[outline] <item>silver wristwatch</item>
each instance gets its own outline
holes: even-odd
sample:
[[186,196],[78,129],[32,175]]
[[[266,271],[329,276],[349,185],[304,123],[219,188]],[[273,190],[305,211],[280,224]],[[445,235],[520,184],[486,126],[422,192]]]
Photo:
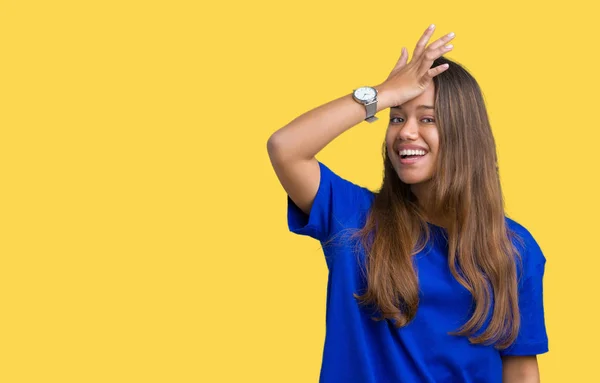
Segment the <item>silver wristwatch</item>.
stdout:
[[358,88],[353,91],[353,99],[359,103],[363,104],[366,109],[366,116],[365,121],[371,123],[378,120],[378,118],[374,116],[377,110],[377,91],[375,88],[368,86],[364,86]]

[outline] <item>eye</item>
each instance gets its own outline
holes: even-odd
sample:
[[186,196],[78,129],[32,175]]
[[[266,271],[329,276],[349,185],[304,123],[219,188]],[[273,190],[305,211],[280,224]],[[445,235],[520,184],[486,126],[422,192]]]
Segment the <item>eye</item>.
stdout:
[[[397,124],[395,123],[400,123],[404,122],[404,119],[401,117],[391,117],[390,119],[390,123]],[[435,123],[435,120],[436,119],[427,117],[420,120],[424,122],[425,123]]]

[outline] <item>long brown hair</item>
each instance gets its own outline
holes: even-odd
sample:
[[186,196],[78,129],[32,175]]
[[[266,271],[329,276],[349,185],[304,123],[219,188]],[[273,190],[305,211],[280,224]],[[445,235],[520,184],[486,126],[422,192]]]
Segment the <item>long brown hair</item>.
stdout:
[[[454,277],[471,293],[474,303],[472,316],[460,329],[449,334],[468,336],[470,341],[477,344],[493,344],[500,349],[508,347],[517,336],[519,325],[517,267],[521,257],[510,239],[519,237],[506,226],[503,198],[497,166],[496,148],[481,90],[475,79],[461,65],[441,56],[434,62],[434,66],[448,63],[450,68],[434,78],[435,92],[435,115],[440,138],[440,150],[431,184],[431,198],[427,203],[427,212],[435,212],[436,216],[446,217],[448,242],[448,265]],[[363,295],[354,294],[361,304],[375,306],[382,315],[377,320],[391,319],[396,327],[403,327],[415,317],[419,301],[418,279],[413,262],[413,255],[422,250],[431,236],[425,215],[409,185],[401,181],[391,163],[384,143],[384,176],[382,186],[376,194],[364,228],[355,233],[366,250],[365,268],[368,287]],[[478,333],[487,321],[490,320],[482,333]]]

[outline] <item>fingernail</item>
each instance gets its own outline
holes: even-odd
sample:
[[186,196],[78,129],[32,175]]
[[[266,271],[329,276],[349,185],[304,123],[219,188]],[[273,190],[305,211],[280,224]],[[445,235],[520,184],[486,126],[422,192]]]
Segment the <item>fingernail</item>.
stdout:
[[447,49],[452,49],[453,47],[453,45],[451,44],[447,45],[446,46]]
[[454,37],[455,35],[455,33],[454,32],[450,32],[448,35],[448,37]]
[[431,24],[428,29],[432,30],[433,29],[435,28],[435,24]]

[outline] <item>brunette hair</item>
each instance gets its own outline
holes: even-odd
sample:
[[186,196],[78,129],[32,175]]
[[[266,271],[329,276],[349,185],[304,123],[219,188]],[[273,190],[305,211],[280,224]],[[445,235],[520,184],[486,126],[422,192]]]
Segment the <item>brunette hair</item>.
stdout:
[[[440,137],[440,150],[431,184],[431,200],[427,202],[427,211],[447,218],[448,262],[453,276],[472,294],[474,305],[470,319],[451,335],[467,336],[474,344],[493,344],[500,349],[508,347],[516,338],[520,323],[518,304],[517,268],[520,264],[520,255],[512,241],[517,235],[508,228],[505,219],[504,204],[497,166],[496,148],[481,89],[470,73],[459,64],[441,56],[434,62],[434,66],[449,63],[449,68],[433,79],[435,90],[435,118]],[[365,294],[355,296],[361,304],[375,307],[382,316],[374,320],[392,320],[397,328],[404,326],[414,318],[419,304],[419,290],[417,274],[413,262],[413,256],[424,248],[430,237],[430,231],[424,214],[408,184],[403,183],[392,166],[384,143],[383,147],[384,175],[382,185],[375,198],[364,227],[354,234],[366,250],[365,268],[367,284]]]

